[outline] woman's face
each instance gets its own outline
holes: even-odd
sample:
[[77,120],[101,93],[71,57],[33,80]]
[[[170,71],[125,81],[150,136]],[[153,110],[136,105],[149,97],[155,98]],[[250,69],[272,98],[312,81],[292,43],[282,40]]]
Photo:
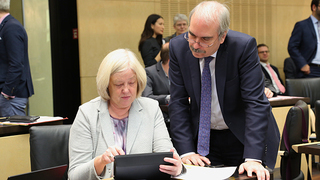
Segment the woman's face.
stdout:
[[163,35],[164,29],[164,22],[163,18],[159,18],[155,23],[156,24],[151,24],[151,28],[152,28],[154,32],[154,36],[161,35]]
[[110,82],[108,87],[109,91],[110,99],[110,105],[116,108],[122,109],[126,108],[130,108],[130,107],[132,103],[135,99],[137,94],[137,78],[135,72],[129,68],[127,70],[113,74],[110,78]]

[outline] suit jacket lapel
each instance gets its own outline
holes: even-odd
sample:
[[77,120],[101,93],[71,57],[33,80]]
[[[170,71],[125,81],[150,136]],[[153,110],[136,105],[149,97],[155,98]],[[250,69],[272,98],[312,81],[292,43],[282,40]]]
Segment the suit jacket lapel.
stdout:
[[194,57],[192,54],[191,50],[189,49],[187,52],[186,59],[184,60],[188,61],[189,67],[189,71],[191,75],[191,81],[194,93],[196,104],[197,102],[198,107],[200,107],[201,91],[201,74],[199,62],[199,59]]
[[164,71],[162,67],[162,64],[161,63],[157,63],[156,65],[156,69],[158,74],[161,78],[160,78],[162,82],[166,85],[166,89],[170,89],[169,80],[168,82],[167,76]]
[[137,100],[133,101],[133,102],[129,111],[128,127],[127,131],[127,135],[126,150],[127,154],[130,154],[130,152],[137,136],[137,135],[139,132],[141,124],[144,120],[145,118],[142,114],[142,108],[138,102]]
[[220,106],[220,107],[223,113],[223,102],[224,92],[226,80],[227,67],[228,53],[226,50],[227,46],[226,41],[228,40],[228,36],[227,36],[223,44],[221,44],[218,50],[216,59],[215,70],[215,76],[217,93]]
[[98,110],[98,114],[101,125],[100,127],[102,127],[101,130],[103,136],[108,146],[112,146],[115,145],[113,131],[113,126],[114,126],[109,114],[107,102],[101,100],[100,105]]
[[311,31],[312,35],[316,40],[317,38],[316,33],[314,27],[311,17],[308,18],[309,23],[307,23],[307,24]]

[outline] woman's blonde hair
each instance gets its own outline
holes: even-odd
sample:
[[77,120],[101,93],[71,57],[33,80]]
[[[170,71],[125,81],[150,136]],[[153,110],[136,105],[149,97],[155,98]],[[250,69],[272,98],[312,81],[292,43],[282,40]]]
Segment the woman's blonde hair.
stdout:
[[136,73],[138,85],[137,86],[137,98],[141,96],[142,93],[145,88],[147,79],[145,70],[142,66],[133,52],[128,49],[118,49],[111,52],[105,57],[100,65],[97,75],[96,79],[97,85],[98,94],[106,101],[110,99],[109,93],[108,90],[107,91],[110,82],[110,78],[113,74],[127,70],[129,68],[133,70]]

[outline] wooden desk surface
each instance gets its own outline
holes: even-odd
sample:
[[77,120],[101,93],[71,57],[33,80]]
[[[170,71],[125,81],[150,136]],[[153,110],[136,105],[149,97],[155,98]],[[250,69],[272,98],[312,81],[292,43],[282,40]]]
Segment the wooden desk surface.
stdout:
[[[248,177],[246,174],[243,174],[239,175],[234,175],[227,179],[228,180],[257,180],[256,176],[254,174],[252,177]],[[273,175],[274,174],[270,173],[270,180],[273,180]],[[106,178],[108,179],[103,179],[106,180],[115,180],[112,178]],[[173,180],[179,180],[177,179],[170,179]]]
[[320,142],[314,142],[312,143],[304,143],[300,144],[292,145],[293,150],[297,152],[298,153],[302,153],[316,155],[320,155]]
[[308,97],[301,97],[287,96],[283,96],[279,95],[279,96],[269,99],[270,105],[273,107],[290,106],[294,106],[295,104],[298,100],[302,100],[307,103],[310,103],[310,98]]
[[42,123],[38,124],[25,126],[15,125],[0,125],[0,137],[9,136],[14,135],[25,134],[29,133],[29,130],[31,126],[48,125],[59,125],[63,124],[63,120],[58,120],[60,121],[55,121]]

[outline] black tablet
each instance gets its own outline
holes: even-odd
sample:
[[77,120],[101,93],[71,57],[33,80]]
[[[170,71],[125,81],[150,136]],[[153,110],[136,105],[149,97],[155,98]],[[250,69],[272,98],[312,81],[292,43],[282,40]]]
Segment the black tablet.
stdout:
[[163,158],[168,157],[172,158],[174,153],[170,152],[159,152],[157,153],[148,153],[138,154],[120,155],[113,157],[115,158],[114,165],[114,179],[117,180],[143,180],[141,179],[148,180],[150,179],[155,180],[169,180],[171,176],[168,174],[159,171],[159,166],[162,164],[169,165],[172,163],[165,162]]

